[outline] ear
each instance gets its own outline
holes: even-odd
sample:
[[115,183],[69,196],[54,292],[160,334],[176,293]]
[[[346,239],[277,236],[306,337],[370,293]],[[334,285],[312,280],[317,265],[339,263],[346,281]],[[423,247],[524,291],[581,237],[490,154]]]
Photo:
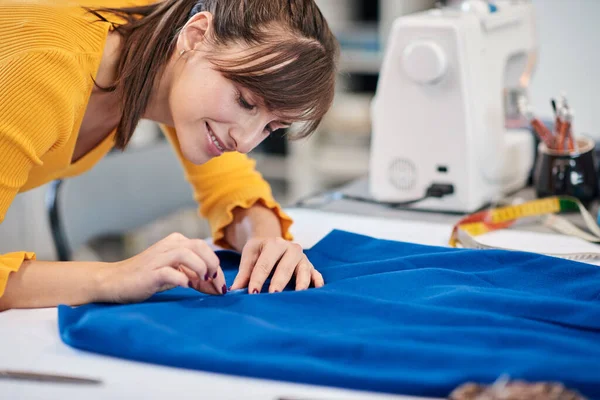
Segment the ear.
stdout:
[[212,34],[213,24],[213,14],[207,11],[198,13],[191,18],[182,29],[178,38],[177,45],[177,52],[193,50],[199,48],[204,41]]

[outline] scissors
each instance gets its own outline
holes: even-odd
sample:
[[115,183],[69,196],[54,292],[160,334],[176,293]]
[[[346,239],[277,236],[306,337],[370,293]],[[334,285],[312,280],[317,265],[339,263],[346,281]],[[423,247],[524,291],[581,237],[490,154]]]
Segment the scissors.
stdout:
[[82,384],[96,385],[103,384],[101,380],[79,377],[64,375],[50,374],[30,372],[5,370],[0,370],[0,379],[32,381],[43,382],[59,383]]

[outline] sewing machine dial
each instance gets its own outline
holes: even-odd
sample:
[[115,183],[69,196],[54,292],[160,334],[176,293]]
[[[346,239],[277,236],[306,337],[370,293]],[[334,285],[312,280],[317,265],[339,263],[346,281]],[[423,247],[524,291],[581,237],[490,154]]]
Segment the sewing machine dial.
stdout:
[[447,70],[447,58],[443,50],[438,44],[431,40],[421,40],[410,43],[404,50],[402,56],[402,64],[404,71],[409,78],[415,82],[421,84],[432,84],[438,82],[445,74]]

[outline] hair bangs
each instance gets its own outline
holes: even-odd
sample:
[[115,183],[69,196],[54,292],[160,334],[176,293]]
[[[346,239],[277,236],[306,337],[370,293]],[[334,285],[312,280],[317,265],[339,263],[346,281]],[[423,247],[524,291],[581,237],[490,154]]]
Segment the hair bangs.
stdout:
[[294,39],[284,40],[280,38],[271,44],[257,46],[243,56],[234,58],[220,58],[214,54],[207,57],[225,77],[247,89],[255,96],[260,104],[284,120],[289,119],[295,121],[310,122],[292,136],[296,138],[306,137],[315,131],[333,102],[335,85],[335,59],[330,55],[325,54],[325,50],[316,41]]

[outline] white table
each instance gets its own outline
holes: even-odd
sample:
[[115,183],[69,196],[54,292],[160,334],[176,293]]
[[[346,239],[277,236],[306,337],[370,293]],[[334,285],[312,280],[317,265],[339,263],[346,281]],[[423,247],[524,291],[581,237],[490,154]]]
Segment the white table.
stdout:
[[[0,314],[0,369],[29,370],[40,372],[68,374],[98,378],[104,382],[102,386],[86,386],[8,381],[0,381],[0,399],[83,399],[87,400],[104,399],[162,399],[167,398],[224,400],[228,399],[273,400],[284,398],[307,400],[412,399],[410,397],[381,395],[278,382],[241,378],[126,361],[79,351],[71,348],[61,342],[58,333],[56,308],[39,310],[12,310]],[[288,211],[295,220],[293,232],[297,241],[305,247],[312,246],[333,229],[340,229],[381,238],[444,246],[447,242],[451,229],[451,225],[426,222],[405,221],[354,216],[316,211],[292,209]],[[565,251],[591,251],[595,247],[585,242],[562,236],[528,232],[502,231],[488,235],[485,239],[489,243],[511,247],[528,242],[529,250],[556,251],[558,242]]]

